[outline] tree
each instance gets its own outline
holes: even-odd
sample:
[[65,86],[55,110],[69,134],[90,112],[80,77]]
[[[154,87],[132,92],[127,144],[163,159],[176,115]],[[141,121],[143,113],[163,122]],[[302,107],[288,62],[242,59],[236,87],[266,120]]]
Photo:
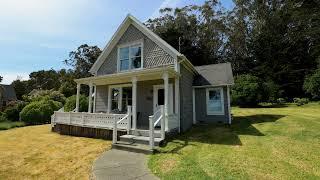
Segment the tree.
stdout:
[[[215,0],[205,1],[204,5],[199,6],[195,5],[186,6],[182,8],[170,9],[172,8],[165,8],[160,10],[161,16],[153,19],[149,19],[146,23],[147,27],[148,27],[175,48],[179,50],[195,65],[211,64],[221,62],[224,60],[221,56],[224,48],[225,34],[225,24],[223,23],[224,11],[219,5],[218,1]],[[179,45],[179,38],[180,40],[180,48]]]
[[73,73],[74,71],[74,76],[75,78],[79,78],[88,77],[92,75],[88,72],[101,53],[102,51],[96,46],[90,46],[86,44],[84,44],[80,46],[75,51],[71,51],[69,54],[69,59],[66,59],[64,62],[65,64],[73,67],[74,68]]
[[4,77],[0,76],[0,82],[2,82],[3,78]]
[[12,85],[15,90],[16,95],[18,100],[23,100],[22,96],[26,94],[27,94],[27,83],[29,82],[25,81],[22,81],[18,79],[18,80],[13,81],[12,84]]
[[314,98],[320,98],[320,69],[318,69],[315,73],[308,76],[305,80],[303,87],[306,92],[311,94],[313,97]]
[[232,102],[237,105],[242,106],[255,106],[258,104],[262,97],[261,92],[261,88],[260,79],[257,77],[250,75],[246,74],[248,75],[241,75],[236,77],[235,80],[235,84],[232,88],[231,92]]
[[58,72],[52,69],[50,70],[42,70],[30,73],[29,77],[30,79],[28,82],[31,87],[32,85],[32,89],[38,89],[49,90],[53,89],[58,90],[61,84],[60,79]]

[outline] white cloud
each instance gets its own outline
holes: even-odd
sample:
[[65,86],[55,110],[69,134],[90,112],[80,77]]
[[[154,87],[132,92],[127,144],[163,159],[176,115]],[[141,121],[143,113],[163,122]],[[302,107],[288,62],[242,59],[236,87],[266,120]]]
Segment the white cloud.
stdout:
[[3,78],[2,82],[0,83],[3,84],[11,84],[13,81],[19,79],[17,78],[21,78],[21,80],[28,80],[29,78],[29,74],[24,72],[1,72],[0,76],[4,77]]
[[167,7],[173,8],[177,7],[181,0],[164,0],[162,4],[161,4],[159,8],[157,8],[149,18],[151,18],[151,19],[159,16],[160,15],[159,10]]

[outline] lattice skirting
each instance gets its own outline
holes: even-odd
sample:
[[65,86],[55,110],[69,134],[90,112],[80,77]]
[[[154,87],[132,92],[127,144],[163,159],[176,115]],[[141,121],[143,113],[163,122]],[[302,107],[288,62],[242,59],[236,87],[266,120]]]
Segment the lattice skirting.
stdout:
[[[83,137],[96,138],[101,139],[112,140],[112,135],[113,133],[111,129],[102,129],[86,127],[75,126],[62,124],[56,124],[52,129],[53,132],[56,132],[63,135],[67,135],[74,136]],[[127,134],[127,132],[125,131],[118,131],[117,135],[118,137]]]

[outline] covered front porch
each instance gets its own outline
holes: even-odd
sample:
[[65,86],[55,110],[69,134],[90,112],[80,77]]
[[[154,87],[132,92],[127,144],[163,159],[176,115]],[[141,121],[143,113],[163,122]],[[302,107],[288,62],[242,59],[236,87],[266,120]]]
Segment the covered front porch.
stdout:
[[[141,129],[148,130],[152,127],[162,129],[166,132],[173,131],[179,131],[180,127],[179,90],[179,74],[170,66],[165,68],[158,68],[113,74],[79,79],[75,80],[77,84],[77,90],[76,107],[74,112],[55,112],[51,123],[62,124],[67,124],[86,127],[113,129],[116,121],[117,130],[127,131],[128,132]],[[81,85],[89,85],[89,100],[88,113],[79,112],[79,98]]]

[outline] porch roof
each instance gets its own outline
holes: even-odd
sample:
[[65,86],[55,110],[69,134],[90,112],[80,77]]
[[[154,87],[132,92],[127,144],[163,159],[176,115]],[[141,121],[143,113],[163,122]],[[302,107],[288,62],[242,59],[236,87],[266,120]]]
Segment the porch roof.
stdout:
[[79,84],[85,84],[89,85],[91,83],[97,85],[116,84],[127,83],[131,82],[133,77],[136,77],[138,81],[145,81],[149,80],[162,79],[162,75],[166,72],[168,73],[170,79],[174,77],[179,76],[179,73],[175,71],[174,67],[172,66],[167,66],[165,67],[161,67],[149,69],[145,69],[133,71],[121,72],[118,73],[99,76],[87,77],[88,78],[75,79],[75,82]]

